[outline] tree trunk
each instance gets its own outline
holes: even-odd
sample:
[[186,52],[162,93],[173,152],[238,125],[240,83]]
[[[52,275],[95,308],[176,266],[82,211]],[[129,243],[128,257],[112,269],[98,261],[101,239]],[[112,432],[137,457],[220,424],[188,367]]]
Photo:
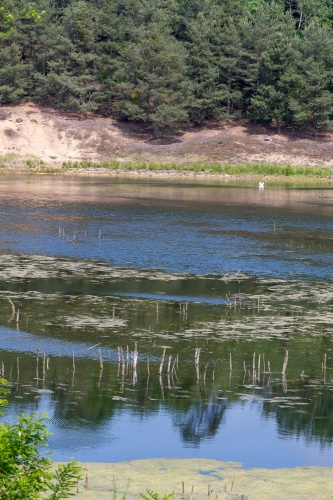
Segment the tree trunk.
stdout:
[[200,124],[199,122],[200,129],[203,129],[204,123],[204,113],[202,112],[200,112]]
[[153,129],[153,140],[157,140],[159,137],[159,132],[158,127],[154,126]]
[[281,133],[281,129],[280,122],[279,118],[276,118],[276,120],[277,134],[280,135]]
[[229,71],[228,78],[228,82],[227,86],[228,90],[227,107],[227,121],[229,121],[231,112],[231,78],[230,73]]
[[313,120],[312,133],[313,137],[316,137],[317,129],[317,118],[314,118]]
[[298,29],[297,27],[298,31],[301,27],[303,18],[303,9],[301,8],[300,12],[300,16],[298,24]]

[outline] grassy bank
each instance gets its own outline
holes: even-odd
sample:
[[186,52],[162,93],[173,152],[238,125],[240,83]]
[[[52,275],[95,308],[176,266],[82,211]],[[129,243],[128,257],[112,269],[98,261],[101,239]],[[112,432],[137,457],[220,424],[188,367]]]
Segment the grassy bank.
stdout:
[[107,175],[135,173],[139,174],[184,175],[212,175],[218,177],[234,176],[240,178],[263,177],[283,179],[297,178],[303,180],[333,179],[333,166],[294,166],[290,164],[248,163],[241,164],[221,163],[200,163],[186,164],[132,161],[122,161],[113,159],[100,161],[83,160],[75,161],[65,161],[61,163],[54,158],[48,162],[38,159],[24,159],[10,155],[0,157],[0,173],[10,172],[37,173],[43,174],[47,173],[58,174],[88,174]]
[[173,163],[169,164],[152,162],[123,162],[115,160],[110,160],[99,162],[95,162],[84,160],[76,162],[65,162],[61,165],[64,170],[81,169],[104,169],[112,171],[123,171],[128,172],[132,171],[145,172],[168,172],[201,174],[199,173],[216,174],[259,176],[283,176],[288,177],[292,176],[326,178],[333,176],[333,168],[329,167],[323,167],[301,166],[295,167],[288,164],[284,165],[264,164],[230,164],[226,163],[216,164],[185,164],[185,165]]

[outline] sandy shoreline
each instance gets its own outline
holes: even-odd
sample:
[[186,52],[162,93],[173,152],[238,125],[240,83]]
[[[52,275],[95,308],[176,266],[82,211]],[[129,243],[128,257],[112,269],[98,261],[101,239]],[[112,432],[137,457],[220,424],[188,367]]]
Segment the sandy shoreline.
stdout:
[[150,130],[138,124],[126,122],[116,122],[112,119],[91,114],[86,116],[64,113],[54,109],[38,106],[30,101],[16,106],[0,106],[0,158],[14,165],[25,159],[33,163],[41,162],[51,168],[59,166],[63,161],[100,161],[111,159],[122,162],[132,162],[136,161],[183,165],[196,164],[227,164],[236,165],[250,163],[255,164],[282,165],[324,167],[333,167],[333,133],[327,133],[314,139],[309,133],[300,133],[290,130],[283,130],[281,135],[277,135],[274,128],[260,126],[246,121],[231,123],[223,122],[209,123],[203,128],[187,125],[181,130],[158,140],[152,140]]

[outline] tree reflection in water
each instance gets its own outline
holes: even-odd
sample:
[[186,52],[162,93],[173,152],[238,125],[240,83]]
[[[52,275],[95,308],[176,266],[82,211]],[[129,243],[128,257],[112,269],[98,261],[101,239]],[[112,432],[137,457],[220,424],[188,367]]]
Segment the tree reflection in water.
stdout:
[[219,427],[222,422],[227,405],[226,401],[222,401],[216,398],[212,398],[207,402],[199,402],[191,406],[181,414],[177,414],[174,419],[174,426],[180,430],[183,441],[189,443],[196,445],[200,444],[201,440],[213,437],[217,432]]

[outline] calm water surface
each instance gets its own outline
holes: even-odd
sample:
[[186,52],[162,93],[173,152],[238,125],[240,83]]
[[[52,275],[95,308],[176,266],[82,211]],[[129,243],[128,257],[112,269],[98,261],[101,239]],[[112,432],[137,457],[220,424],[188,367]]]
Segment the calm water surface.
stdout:
[[[6,176],[0,182],[0,361],[11,392],[6,419],[11,420],[21,412],[47,412],[50,418],[50,447],[59,461],[72,456],[84,461],[115,461],[157,457],[203,457],[242,462],[247,467],[275,467],[303,465],[333,465],[333,307],[333,187],[299,188],[266,186],[263,191],[252,185],[228,185],[206,182]],[[285,376],[281,373],[287,350],[288,360]]]

